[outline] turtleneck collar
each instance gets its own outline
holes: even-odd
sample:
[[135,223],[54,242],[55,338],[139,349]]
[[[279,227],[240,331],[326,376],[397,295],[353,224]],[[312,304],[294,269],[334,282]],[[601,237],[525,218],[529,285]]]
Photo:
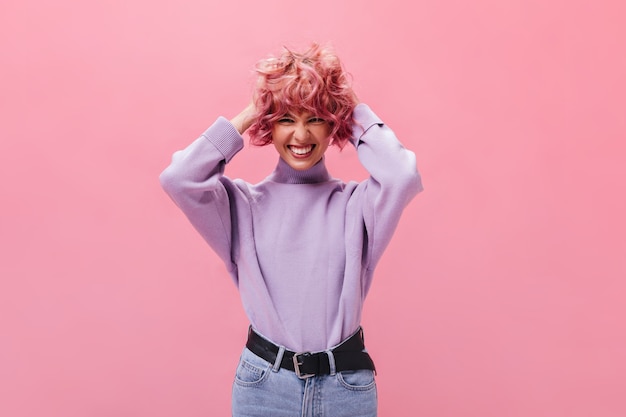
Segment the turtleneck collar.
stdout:
[[268,178],[268,180],[279,183],[294,184],[312,184],[325,182],[332,179],[325,166],[325,159],[323,156],[320,161],[312,167],[307,170],[302,171],[294,169],[290,166],[280,157],[276,168],[272,174]]

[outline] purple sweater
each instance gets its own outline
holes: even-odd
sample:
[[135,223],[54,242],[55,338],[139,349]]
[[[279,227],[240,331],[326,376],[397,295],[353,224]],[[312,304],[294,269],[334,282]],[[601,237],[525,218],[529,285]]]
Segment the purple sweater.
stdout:
[[356,147],[360,161],[370,174],[370,178],[360,183],[346,182],[330,177],[323,160],[307,171],[295,171],[279,157],[277,168],[266,179],[255,185],[223,175],[225,166],[243,146],[243,138],[227,119],[221,117],[187,148],[174,153],[171,165],[164,170],[160,178],[163,187],[225,264],[238,288],[247,317],[258,332],[276,343],[294,351],[321,351],[336,345],[355,331],[360,324],[363,303],[371,284],[375,267],[390,240],[405,206],[422,188],[414,154],[401,145],[391,130],[363,103],[354,109],[353,143]]

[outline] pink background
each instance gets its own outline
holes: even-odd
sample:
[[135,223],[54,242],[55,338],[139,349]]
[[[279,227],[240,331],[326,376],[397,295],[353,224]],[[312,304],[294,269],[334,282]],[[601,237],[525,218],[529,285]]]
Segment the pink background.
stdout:
[[[9,417],[192,416],[230,415],[230,385],[247,326],[236,292],[219,261],[159,187],[157,177],[175,151],[193,140],[219,115],[234,116],[249,100],[252,64],[284,44],[299,47],[313,40],[332,43],[355,78],[355,89],[417,154],[427,190],[411,203],[380,266],[365,311],[366,340],[377,363],[381,416],[581,416],[623,417],[626,413],[626,281],[625,163],[626,139],[626,7],[622,1],[405,1],[318,2],[96,1],[5,1],[0,8],[0,115],[2,208],[0,222],[0,415]],[[276,164],[273,149],[246,148],[233,162],[228,174],[257,182]],[[352,149],[328,155],[331,172],[344,179],[364,176]]]

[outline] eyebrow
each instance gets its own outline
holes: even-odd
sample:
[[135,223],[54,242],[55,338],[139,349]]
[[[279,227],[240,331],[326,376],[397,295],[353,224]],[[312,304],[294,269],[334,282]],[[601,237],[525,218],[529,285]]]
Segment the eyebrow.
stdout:
[[[318,118],[324,118],[321,116],[313,113],[310,113],[306,114],[302,117],[303,119]],[[287,112],[280,118],[285,117],[297,118],[298,116],[291,112]]]

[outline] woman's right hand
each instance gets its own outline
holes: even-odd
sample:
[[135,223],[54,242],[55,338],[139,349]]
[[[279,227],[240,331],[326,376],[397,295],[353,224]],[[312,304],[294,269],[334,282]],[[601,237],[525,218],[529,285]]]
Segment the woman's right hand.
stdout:
[[245,109],[241,111],[238,115],[231,119],[230,121],[240,134],[242,134],[251,126],[255,119],[256,115],[256,108],[254,102],[251,101]]

